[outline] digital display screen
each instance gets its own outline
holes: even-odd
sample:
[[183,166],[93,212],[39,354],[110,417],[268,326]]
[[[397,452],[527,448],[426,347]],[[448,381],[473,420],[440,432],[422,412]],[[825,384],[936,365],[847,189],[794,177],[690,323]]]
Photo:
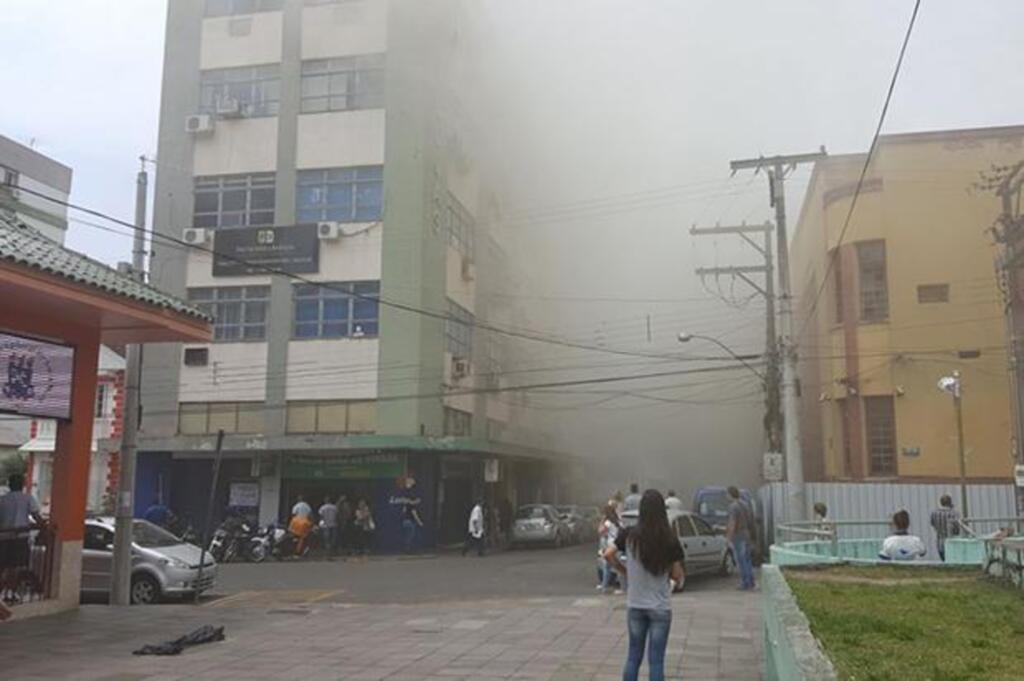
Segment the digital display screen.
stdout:
[[74,347],[7,334],[0,332],[0,411],[27,416],[70,420]]

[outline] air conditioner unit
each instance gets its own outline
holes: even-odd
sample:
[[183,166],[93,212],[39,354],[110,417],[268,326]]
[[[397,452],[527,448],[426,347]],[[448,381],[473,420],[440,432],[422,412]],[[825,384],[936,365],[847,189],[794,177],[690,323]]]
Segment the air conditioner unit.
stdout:
[[461,276],[464,281],[472,281],[476,279],[475,265],[472,259],[467,256],[463,256],[461,264]]
[[207,114],[194,114],[186,117],[185,131],[191,134],[199,134],[210,133],[213,131],[215,122],[213,117]]
[[467,377],[470,373],[470,364],[468,359],[455,357],[452,361],[452,378],[456,380]]
[[219,99],[216,104],[216,112],[219,117],[226,118],[234,118],[241,117],[244,112],[242,104],[236,99],[228,97]]
[[185,228],[183,231],[183,241],[191,245],[198,245],[207,242],[211,236],[209,230],[202,228]]
[[339,222],[319,222],[317,226],[317,234],[320,239],[325,240],[334,240],[339,238],[342,234],[341,228]]

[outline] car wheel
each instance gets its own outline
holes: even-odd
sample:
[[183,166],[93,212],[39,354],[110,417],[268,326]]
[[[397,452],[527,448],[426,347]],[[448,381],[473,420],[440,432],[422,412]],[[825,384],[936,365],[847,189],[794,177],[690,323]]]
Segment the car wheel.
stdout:
[[160,597],[160,586],[158,581],[150,575],[146,574],[140,574],[132,577],[130,595],[132,604],[145,605],[153,604],[159,601]]
[[736,570],[736,562],[732,550],[727,550],[723,557],[720,569],[720,574],[723,576],[731,576],[735,574]]

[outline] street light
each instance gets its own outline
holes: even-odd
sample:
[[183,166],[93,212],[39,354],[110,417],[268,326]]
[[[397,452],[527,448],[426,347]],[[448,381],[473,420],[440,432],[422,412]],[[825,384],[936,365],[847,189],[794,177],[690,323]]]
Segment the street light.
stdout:
[[966,467],[962,409],[962,385],[960,371],[954,371],[951,375],[940,378],[938,385],[939,390],[951,394],[953,399],[956,417],[958,445],[961,495],[961,512],[965,520],[969,517],[968,513]]
[[683,344],[688,343],[692,340],[697,339],[713,343],[719,347],[732,357],[740,362],[763,381],[765,380],[765,375],[748,362],[746,358],[738,354],[719,340],[710,336],[680,332],[678,335],[678,341]]

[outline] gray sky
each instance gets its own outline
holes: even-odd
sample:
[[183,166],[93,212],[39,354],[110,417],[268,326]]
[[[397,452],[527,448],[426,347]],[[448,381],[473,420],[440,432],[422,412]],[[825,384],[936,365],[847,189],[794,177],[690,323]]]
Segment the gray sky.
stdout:
[[[505,200],[522,217],[506,234],[531,254],[532,269],[516,293],[532,303],[536,325],[580,341],[667,352],[678,329],[720,335],[741,350],[757,350],[763,339],[757,300],[744,310],[731,310],[701,288],[692,268],[735,261],[743,253],[730,241],[695,241],[686,233],[691,224],[770,218],[764,177],[728,176],[728,160],[758,154],[812,151],[824,143],[832,153],[863,152],[869,145],[913,0],[742,0],[478,0],[491,31],[486,44],[491,57],[474,66],[488,112],[483,145],[501,176]],[[74,167],[73,201],[129,219],[139,153],[154,154],[158,118],[165,0],[0,0],[0,89],[9,96],[0,110],[0,131]],[[893,132],[1024,123],[1024,40],[1024,4],[1016,0],[926,0],[922,8],[884,131]],[[622,401],[563,413],[559,419],[571,436],[589,435],[594,449],[606,453],[641,447],[667,466],[690,427],[717,433],[716,447],[731,452],[757,451],[760,429],[757,404],[714,408]],[[73,225],[68,244],[109,262],[129,258],[129,239]],[[735,468],[714,474],[753,479],[757,457],[733,457]],[[808,171],[803,169],[790,182],[791,215],[795,221]],[[593,395],[557,400],[561,406],[595,401]],[[751,387],[740,380],[724,394],[741,396]],[[563,357],[549,348],[537,348],[553,364]],[[704,394],[693,388],[669,395]],[[638,444],[637,431],[651,434]]]

